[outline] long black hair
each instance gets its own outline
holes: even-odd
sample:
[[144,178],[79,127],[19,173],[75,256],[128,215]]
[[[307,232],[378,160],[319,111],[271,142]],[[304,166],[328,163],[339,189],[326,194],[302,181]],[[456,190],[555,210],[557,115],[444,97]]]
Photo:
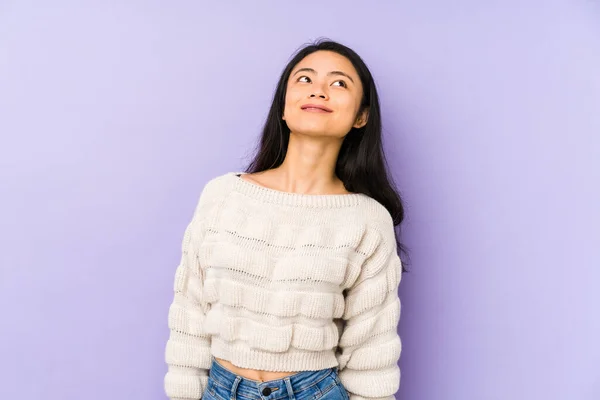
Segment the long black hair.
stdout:
[[[368,108],[368,117],[366,125],[361,128],[352,128],[345,137],[339,153],[335,169],[336,174],[348,191],[367,195],[381,203],[390,213],[395,227],[398,254],[408,254],[406,247],[400,240],[400,225],[404,218],[404,209],[402,199],[388,171],[388,167],[382,145],[382,124],[378,96],[374,80],[366,64],[355,51],[339,43],[328,40],[318,40],[298,50],[287,64],[280,77],[255,156],[246,169],[245,173],[256,173],[278,167],[282,164],[286,155],[289,141],[290,130],[282,118],[285,102],[287,83],[293,68],[308,55],[320,50],[331,51],[346,57],[353,65],[359,75],[363,88],[363,95],[359,113]],[[402,259],[402,272],[407,272],[408,260]]]

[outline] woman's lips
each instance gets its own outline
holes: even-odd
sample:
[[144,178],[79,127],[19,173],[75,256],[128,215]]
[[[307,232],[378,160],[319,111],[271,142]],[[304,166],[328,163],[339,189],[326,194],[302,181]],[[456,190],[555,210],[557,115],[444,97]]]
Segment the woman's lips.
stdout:
[[330,113],[333,111],[327,107],[320,105],[311,104],[307,104],[302,106],[301,105],[301,109],[305,111],[311,112],[324,113]]

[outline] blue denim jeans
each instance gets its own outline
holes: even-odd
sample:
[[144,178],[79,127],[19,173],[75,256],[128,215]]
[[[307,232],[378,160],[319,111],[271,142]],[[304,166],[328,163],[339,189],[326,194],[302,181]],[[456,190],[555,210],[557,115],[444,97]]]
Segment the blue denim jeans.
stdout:
[[281,399],[298,400],[349,400],[349,395],[338,377],[338,367],[334,367],[315,371],[302,371],[280,379],[263,382],[257,381],[240,376],[220,365],[213,356],[207,387],[202,398],[206,400],[277,400]]

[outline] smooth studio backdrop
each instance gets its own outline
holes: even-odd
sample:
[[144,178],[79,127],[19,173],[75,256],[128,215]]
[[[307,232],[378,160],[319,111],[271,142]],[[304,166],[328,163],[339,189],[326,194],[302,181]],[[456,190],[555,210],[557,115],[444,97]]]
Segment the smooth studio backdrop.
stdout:
[[310,40],[325,36],[353,47],[371,67],[380,91],[386,148],[392,170],[407,205],[403,239],[410,249],[412,265],[401,283],[402,315],[399,329],[403,342],[400,400],[600,400],[600,10],[594,1],[470,1],[338,2],[66,1],[4,1],[0,2],[0,398],[62,400],[162,400],[168,310],[182,236],[203,185],[214,176],[245,167],[267,112],[278,75],[295,49]]

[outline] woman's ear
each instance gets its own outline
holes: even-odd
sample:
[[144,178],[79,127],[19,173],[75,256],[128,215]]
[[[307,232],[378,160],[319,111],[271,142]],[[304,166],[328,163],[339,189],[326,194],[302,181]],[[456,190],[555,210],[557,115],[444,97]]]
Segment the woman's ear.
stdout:
[[362,112],[359,113],[353,126],[355,128],[361,128],[365,126],[368,120],[369,109],[365,108]]

